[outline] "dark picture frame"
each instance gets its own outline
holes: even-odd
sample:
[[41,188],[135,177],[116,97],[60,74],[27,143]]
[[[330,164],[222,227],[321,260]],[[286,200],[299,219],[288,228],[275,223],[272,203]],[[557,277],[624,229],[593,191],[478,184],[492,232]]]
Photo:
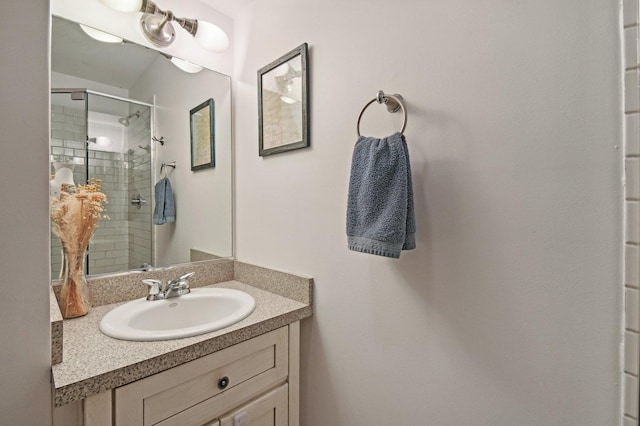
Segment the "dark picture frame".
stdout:
[[306,42],[257,71],[258,83],[259,120],[259,156],[266,156],[310,146],[309,111],[309,87],[308,46]]
[[208,168],[215,167],[215,123],[214,119],[215,105],[214,99],[211,98],[190,110],[190,126],[191,148],[191,170],[194,171]]

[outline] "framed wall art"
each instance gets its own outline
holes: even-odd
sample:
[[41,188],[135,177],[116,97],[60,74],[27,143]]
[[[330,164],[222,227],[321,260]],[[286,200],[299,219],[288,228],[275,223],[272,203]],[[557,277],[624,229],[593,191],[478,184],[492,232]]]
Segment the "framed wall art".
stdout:
[[258,71],[259,129],[259,155],[264,156],[307,147],[310,145],[309,128],[309,95],[308,44],[304,43]]
[[190,125],[191,147],[191,170],[194,171],[212,167],[215,167],[215,146],[214,99],[208,99],[208,100],[190,110]]

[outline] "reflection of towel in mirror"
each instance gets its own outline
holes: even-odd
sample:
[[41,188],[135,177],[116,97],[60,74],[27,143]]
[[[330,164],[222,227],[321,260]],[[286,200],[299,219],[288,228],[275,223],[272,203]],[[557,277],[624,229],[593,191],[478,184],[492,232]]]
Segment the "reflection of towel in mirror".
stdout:
[[359,137],[354,148],[348,196],[347,223],[348,246],[350,250],[394,258],[399,258],[401,250],[410,250],[415,248],[415,231],[416,231],[411,173],[408,150],[404,136],[398,132],[386,138]]
[[168,178],[165,177],[156,183],[155,188],[155,200],[156,202],[153,214],[153,223],[156,225],[161,225],[167,222],[175,222],[175,208],[171,184]]

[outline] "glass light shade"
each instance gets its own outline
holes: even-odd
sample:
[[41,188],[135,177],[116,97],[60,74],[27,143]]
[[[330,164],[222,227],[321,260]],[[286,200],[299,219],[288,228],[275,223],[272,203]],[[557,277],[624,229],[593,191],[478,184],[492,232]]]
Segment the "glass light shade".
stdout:
[[171,61],[176,67],[177,67],[183,71],[189,73],[197,73],[199,72],[204,68],[200,66],[179,58],[173,57],[172,56]]
[[89,142],[97,143],[95,144],[102,147],[107,147],[111,146],[111,142],[110,138],[103,136],[98,136],[94,138],[89,138]]
[[82,30],[89,36],[94,39],[102,42],[111,43],[122,43],[123,39],[119,37],[113,35],[84,25],[83,24],[79,24]]
[[272,75],[275,77],[280,77],[284,76],[289,73],[289,71],[290,67],[288,63],[283,63],[271,71]]
[[142,5],[142,0],[101,0],[99,1],[108,7],[116,10],[124,12],[132,12],[139,11]]
[[73,178],[73,172],[74,164],[66,163],[59,163],[54,163],[55,174],[54,181],[59,184],[75,185]]
[[194,37],[199,44],[205,49],[214,52],[221,52],[228,48],[229,42],[228,36],[226,34],[221,28],[211,23],[203,21],[198,21],[197,31]]

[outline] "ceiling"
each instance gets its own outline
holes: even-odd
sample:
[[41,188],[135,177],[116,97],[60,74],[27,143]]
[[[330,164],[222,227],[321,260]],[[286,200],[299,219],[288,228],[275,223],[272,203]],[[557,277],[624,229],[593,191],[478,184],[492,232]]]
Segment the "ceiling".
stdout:
[[203,3],[211,7],[228,16],[233,18],[247,5],[254,0],[199,0]]
[[52,71],[100,82],[113,86],[128,89],[133,86],[140,76],[158,56],[158,52],[132,43],[122,43],[116,44],[99,42],[91,38],[82,31],[78,24],[55,16],[52,21],[52,42],[51,67]]

